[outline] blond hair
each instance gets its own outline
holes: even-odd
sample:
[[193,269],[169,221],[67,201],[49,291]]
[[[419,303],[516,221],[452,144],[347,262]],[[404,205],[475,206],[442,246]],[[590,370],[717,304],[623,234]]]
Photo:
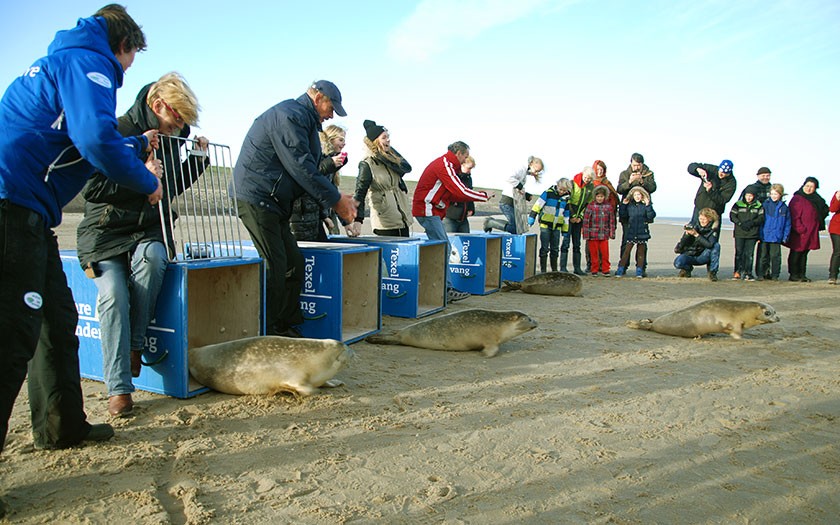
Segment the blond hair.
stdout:
[[346,129],[343,127],[332,123],[319,133],[319,136],[322,147],[322,152],[327,155],[332,155],[336,153],[333,144],[333,140],[339,137],[346,136]]
[[783,185],[779,183],[775,183],[771,185],[771,191],[775,191],[782,197],[786,195],[784,189]]
[[196,96],[183,77],[178,72],[171,72],[164,75],[156,82],[151,87],[146,99],[147,104],[151,107],[156,100],[161,99],[174,109],[188,125],[194,126],[198,124],[198,113],[200,109]]

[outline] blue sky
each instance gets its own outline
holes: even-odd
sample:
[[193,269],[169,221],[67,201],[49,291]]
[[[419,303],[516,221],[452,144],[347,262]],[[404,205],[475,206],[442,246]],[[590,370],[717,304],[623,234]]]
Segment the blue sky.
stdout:
[[[173,69],[183,73],[196,92],[203,108],[199,132],[217,143],[230,145],[235,156],[253,119],[276,102],[300,95],[312,80],[326,77],[340,86],[349,116],[332,121],[347,126],[350,163],[341,174],[353,175],[362,154],[363,119],[372,119],[390,129],[393,145],[413,164],[415,177],[454,140],[467,141],[477,162],[474,178],[477,185],[497,187],[532,154],[545,159],[547,180],[573,175],[598,158],[605,161],[614,184],[635,150],[644,154],[661,188],[652,197],[660,216],[687,216],[699,181],[685,172],[691,161],[717,163],[725,157],[734,161],[739,192],[765,164],[791,194],[809,174],[819,178],[825,198],[840,187],[833,151],[840,143],[838,89],[840,85],[840,1],[651,1],[491,0],[396,2],[183,2],[150,0],[126,4],[131,15],[143,26],[150,48],[137,56],[119,96],[119,115],[129,107],[140,87]],[[77,18],[90,15],[105,2],[49,1],[6,4],[0,22],[0,85],[4,88],[46,50],[56,31],[74,26]]]

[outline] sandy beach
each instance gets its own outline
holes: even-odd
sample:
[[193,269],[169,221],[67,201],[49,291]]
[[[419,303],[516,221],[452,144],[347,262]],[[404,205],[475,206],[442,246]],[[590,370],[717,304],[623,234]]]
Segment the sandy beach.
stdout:
[[[510,292],[471,297],[446,309],[524,310],[540,327],[506,343],[497,357],[355,343],[356,358],[338,376],[346,385],[307,398],[234,396],[212,392],[184,400],[138,391],[133,418],[109,419],[104,384],[83,379],[86,410],[91,422],[111,421],[118,435],[109,442],[59,451],[33,449],[25,385],[13,413],[5,452],[0,457],[0,493],[10,506],[7,523],[74,523],[197,524],[208,523],[435,523],[458,524],[587,523],[836,523],[840,510],[837,482],[840,471],[840,318],[835,307],[840,288],[826,284],[830,242],[809,256],[809,283],[731,281],[733,250],[731,232],[724,232],[720,282],[710,282],[700,268],[691,279],[678,279],[672,263],[680,226],[656,223],[649,253],[649,278],[586,277],[582,297],[549,297]],[[654,317],[711,297],[759,300],[774,305],[782,321],[749,329],[741,341],[719,334],[693,340],[628,329],[624,321]],[[73,248],[77,214],[68,214],[59,231],[62,249]],[[413,320],[384,317],[383,328],[403,327]],[[615,270],[618,242],[610,249]]]

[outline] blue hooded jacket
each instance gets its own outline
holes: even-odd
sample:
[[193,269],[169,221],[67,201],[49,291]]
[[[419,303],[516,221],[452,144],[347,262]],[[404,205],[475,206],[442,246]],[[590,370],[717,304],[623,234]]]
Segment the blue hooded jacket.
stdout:
[[790,234],[791,226],[791,219],[789,209],[786,203],[781,200],[775,202],[769,198],[763,202],[764,216],[764,221],[760,233],[760,238],[763,242],[772,243],[783,243],[787,242]]
[[61,223],[61,210],[81,189],[95,169],[102,172],[119,184],[145,194],[152,194],[157,188],[158,182],[140,158],[148,144],[144,136],[123,138],[117,130],[116,109],[116,89],[122,85],[124,71],[108,44],[107,22],[101,16],[80,19],[75,28],[58,32],[45,57],[38,60],[21,76],[13,81],[0,102],[0,198],[39,213],[50,228]]

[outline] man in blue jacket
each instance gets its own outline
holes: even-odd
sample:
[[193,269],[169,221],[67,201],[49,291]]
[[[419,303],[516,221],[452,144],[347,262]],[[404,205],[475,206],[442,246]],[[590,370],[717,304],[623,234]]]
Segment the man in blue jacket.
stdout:
[[323,122],[333,117],[333,112],[346,117],[339,89],[332,82],[320,80],[313,83],[304,94],[295,99],[285,100],[270,108],[256,119],[247,134],[234,169],[233,177],[239,215],[266,267],[266,334],[300,338],[296,325],[303,323],[299,300],[304,268],[303,259],[289,225],[293,202],[306,192],[325,209],[333,208],[345,223],[351,223],[356,216],[357,204],[350,194],[341,194],[329,178],[319,172],[318,166],[321,156],[319,133]]
[[93,17],[80,19],[74,29],[58,32],[45,57],[38,60],[20,77],[14,80],[0,101],[0,225],[0,332],[4,338],[0,351],[0,447],[2,451],[14,402],[29,369],[28,389],[35,448],[48,449],[67,448],[86,440],[104,441],[114,435],[110,424],[90,425],[86,420],[80,383],[77,337],[75,333],[78,317],[73,298],[62,269],[54,227],[60,223],[62,208],[76,195],[96,169],[120,184],[149,196],[150,203],[157,204],[163,193],[157,177],[161,166],[154,161],[143,162],[157,141],[157,134],[127,138],[120,136],[115,116],[116,89],[122,85],[124,72],[133,62],[135,53],[146,48],[144,33],[122,7],[111,4],[99,10]]

